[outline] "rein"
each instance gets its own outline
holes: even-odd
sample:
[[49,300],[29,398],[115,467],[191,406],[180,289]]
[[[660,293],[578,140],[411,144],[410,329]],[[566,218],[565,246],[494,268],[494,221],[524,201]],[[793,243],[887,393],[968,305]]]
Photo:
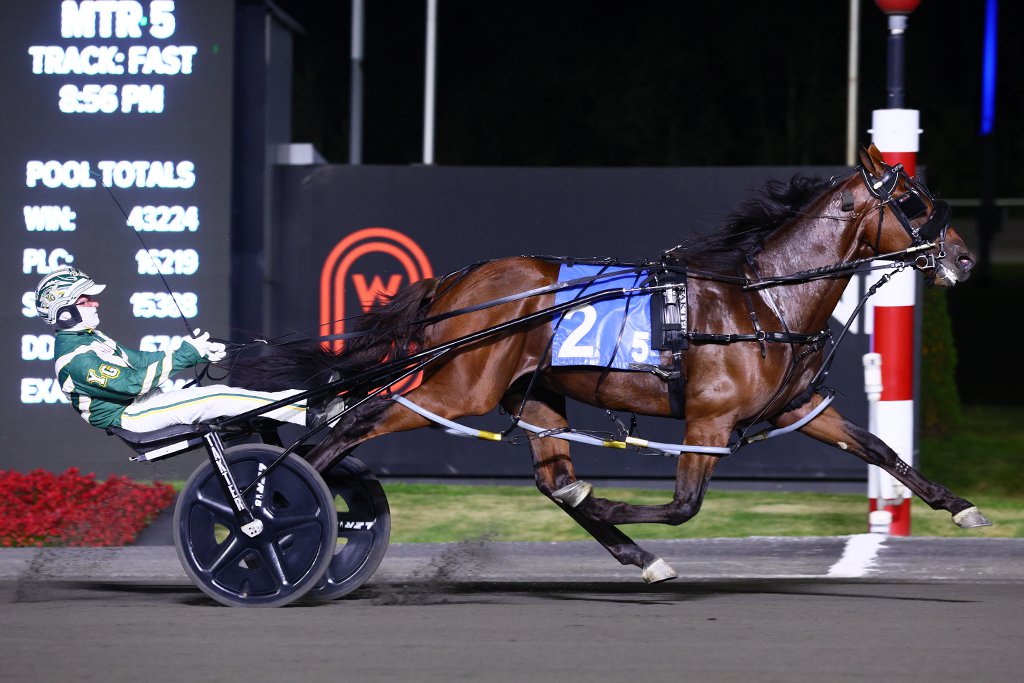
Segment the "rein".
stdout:
[[[788,285],[805,283],[820,279],[832,278],[849,274],[862,269],[873,261],[880,260],[903,262],[902,258],[916,253],[934,249],[936,245],[929,243],[925,243],[902,250],[830,265],[786,275],[772,277],[767,279],[754,281],[747,280],[742,289],[749,290],[768,288],[780,285]],[[870,270],[886,269],[899,266],[882,265],[868,266]]]

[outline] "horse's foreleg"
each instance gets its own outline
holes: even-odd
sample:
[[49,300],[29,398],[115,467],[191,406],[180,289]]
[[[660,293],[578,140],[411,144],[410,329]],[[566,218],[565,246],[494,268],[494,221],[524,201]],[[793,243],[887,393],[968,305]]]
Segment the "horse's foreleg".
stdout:
[[[663,560],[639,547],[633,540],[606,521],[595,519],[581,509],[581,503],[589,497],[590,485],[576,479],[569,452],[569,442],[559,439],[547,437],[534,439],[530,442],[536,486],[541,492],[558,505],[575,521],[589,533],[621,564],[642,567],[644,581],[655,582],[674,578],[678,575]],[[564,397],[544,392],[534,392],[542,398],[531,398],[524,407],[521,417],[526,422],[551,429],[567,427]],[[520,409],[521,397],[509,396],[503,403],[510,412]]]
[[[968,528],[991,525],[990,521],[970,502],[953,494],[949,489],[922,476],[917,470],[901,459],[897,453],[876,436],[865,429],[849,421],[830,405],[817,417],[799,430],[818,440],[854,454],[869,464],[878,466],[906,486],[933,509],[951,512],[955,524],[963,528]],[[781,426],[791,424],[807,413],[821,398],[817,395],[812,402],[780,417],[775,423]]]

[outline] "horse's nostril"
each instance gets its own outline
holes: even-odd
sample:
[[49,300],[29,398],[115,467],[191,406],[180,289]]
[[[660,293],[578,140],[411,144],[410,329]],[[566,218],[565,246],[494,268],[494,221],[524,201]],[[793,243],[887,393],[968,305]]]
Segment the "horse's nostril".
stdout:
[[967,256],[960,256],[957,261],[958,266],[964,271],[970,271],[974,267],[975,263],[973,259]]

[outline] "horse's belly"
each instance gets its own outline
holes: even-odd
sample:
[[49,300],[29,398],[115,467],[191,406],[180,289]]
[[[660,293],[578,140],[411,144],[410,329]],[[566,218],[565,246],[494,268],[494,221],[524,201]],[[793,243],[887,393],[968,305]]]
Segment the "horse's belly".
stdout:
[[586,404],[612,410],[626,411],[644,415],[664,417],[670,415],[670,411],[667,384],[652,374],[643,372],[620,371],[604,372],[599,368],[573,368],[569,369],[552,369],[545,373],[544,380],[546,386],[568,397]]

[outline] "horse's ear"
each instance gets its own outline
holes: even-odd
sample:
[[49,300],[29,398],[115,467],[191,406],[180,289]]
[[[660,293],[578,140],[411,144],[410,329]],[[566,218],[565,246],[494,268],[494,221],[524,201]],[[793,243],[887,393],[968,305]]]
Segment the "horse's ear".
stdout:
[[873,142],[868,148],[861,147],[859,155],[862,167],[873,175],[882,176],[885,172],[884,161],[881,153]]

